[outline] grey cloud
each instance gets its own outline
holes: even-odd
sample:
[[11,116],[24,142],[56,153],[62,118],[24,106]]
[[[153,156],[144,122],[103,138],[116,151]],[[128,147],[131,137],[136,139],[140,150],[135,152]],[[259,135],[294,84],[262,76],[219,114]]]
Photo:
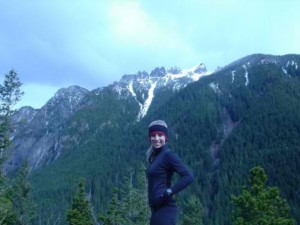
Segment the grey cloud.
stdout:
[[[4,74],[13,67],[18,71],[23,83],[37,83],[59,87],[63,87],[75,84],[91,89],[106,85],[120,79],[123,74],[134,73],[141,69],[150,72],[155,66],[178,66],[182,68],[187,68],[201,62],[205,63],[209,70],[213,70],[218,66],[223,66],[245,55],[256,53],[283,54],[300,52],[300,47],[297,40],[300,35],[297,31],[300,15],[297,10],[300,6],[300,2],[295,0],[279,1],[272,2],[255,0],[251,2],[238,0],[223,0],[157,1],[136,0],[128,1],[84,1],[32,0],[26,1],[18,0],[0,1],[0,74]],[[112,4],[126,4],[130,2],[136,3],[144,18],[153,27],[145,27],[138,33],[133,33],[128,36],[114,33],[114,28],[109,17],[109,11]]]

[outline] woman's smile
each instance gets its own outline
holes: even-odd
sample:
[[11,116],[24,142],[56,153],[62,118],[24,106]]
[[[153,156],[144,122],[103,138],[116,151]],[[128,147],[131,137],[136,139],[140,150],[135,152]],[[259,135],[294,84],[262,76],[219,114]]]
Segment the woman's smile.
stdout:
[[166,141],[166,137],[162,134],[158,133],[153,133],[152,135],[151,133],[150,140],[150,141],[153,147],[157,149],[158,148],[160,148],[165,145]]

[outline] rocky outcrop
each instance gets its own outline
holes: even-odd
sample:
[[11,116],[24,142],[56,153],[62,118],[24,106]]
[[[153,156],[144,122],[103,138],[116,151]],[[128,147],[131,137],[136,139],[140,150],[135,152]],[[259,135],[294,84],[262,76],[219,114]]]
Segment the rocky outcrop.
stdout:
[[66,121],[78,110],[88,91],[86,89],[76,86],[70,86],[72,87],[60,89],[40,110],[35,110],[30,107],[23,107],[12,117],[13,121],[16,126],[11,136],[14,151],[5,166],[6,171],[13,171],[21,165],[25,159],[28,160],[31,169],[39,167],[52,161],[56,156],[59,151],[59,146],[58,142],[60,133],[62,130]]

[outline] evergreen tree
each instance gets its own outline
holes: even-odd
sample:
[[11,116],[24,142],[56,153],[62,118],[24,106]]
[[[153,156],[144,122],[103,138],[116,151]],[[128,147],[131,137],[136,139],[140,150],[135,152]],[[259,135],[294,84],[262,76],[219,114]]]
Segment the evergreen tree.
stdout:
[[12,192],[11,196],[11,200],[13,204],[13,208],[15,213],[16,213],[17,219],[17,224],[20,225],[27,225],[32,223],[36,216],[36,206],[30,196],[30,192],[31,188],[30,184],[28,180],[28,164],[29,163],[25,162],[16,175],[14,179],[13,184],[11,188]]
[[134,173],[131,171],[129,179],[127,183],[127,187],[122,190],[122,198],[123,206],[125,210],[125,215],[128,225],[146,225],[149,223],[150,213],[148,205],[146,185],[145,169],[144,165],[139,167],[136,173],[136,185],[134,185]]
[[107,211],[106,215],[100,214],[99,218],[103,223],[105,225],[145,225],[149,224],[150,213],[147,200],[146,181],[144,172],[145,168],[142,164],[139,168],[136,173],[132,170],[130,170],[129,175],[126,180],[124,188],[120,190],[116,188],[113,191],[113,195]]
[[202,225],[203,223],[202,219],[203,213],[203,208],[199,198],[198,198],[194,195],[193,195],[189,197],[186,207],[182,222],[182,225]]
[[118,196],[119,194],[119,189],[114,187],[112,199],[108,207],[107,213],[106,215],[100,214],[99,213],[99,218],[103,225],[124,225],[126,221],[125,216],[124,207],[123,203],[119,200]]
[[250,180],[249,178],[250,187],[244,189],[241,195],[237,196],[232,196],[232,200],[235,206],[233,213],[233,220],[235,225],[255,225],[259,224],[264,225],[294,225],[294,220],[289,216],[290,211],[287,202],[281,198],[278,188],[274,187],[266,187],[267,176],[263,168],[259,167],[255,167],[250,170]]
[[17,74],[14,70],[10,70],[8,74],[5,75],[5,79],[4,80],[3,85],[0,85],[0,163],[1,169],[6,155],[4,151],[8,146],[9,144],[9,132],[11,127],[10,118],[10,117],[14,111],[13,108],[20,99],[23,94],[23,92],[21,92],[20,88],[22,84],[19,79]]
[[83,180],[82,179],[79,185],[79,189],[78,193],[74,196],[73,201],[71,208],[67,211],[67,221],[68,221],[70,225],[92,225],[95,223],[94,222],[91,210],[89,206],[89,202],[86,200],[85,193],[85,181]]
[[10,200],[5,194],[1,193],[0,194],[0,225],[14,225],[16,221],[16,215],[13,210],[13,206],[11,201]]
[[19,79],[17,73],[12,69],[5,77],[3,84],[4,85],[0,85],[0,225],[15,224],[16,219],[16,215],[13,209],[13,204],[10,198],[9,187],[6,179],[3,173],[3,164],[6,158],[7,153],[6,151],[10,143],[9,138],[9,132],[11,128],[10,117],[13,112],[13,108],[20,99],[23,94],[20,89],[22,84]]

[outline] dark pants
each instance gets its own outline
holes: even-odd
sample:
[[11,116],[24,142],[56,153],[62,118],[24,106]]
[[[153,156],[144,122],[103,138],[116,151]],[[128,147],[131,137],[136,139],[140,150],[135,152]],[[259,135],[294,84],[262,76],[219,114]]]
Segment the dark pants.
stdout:
[[175,225],[177,224],[178,210],[176,205],[166,205],[154,210],[152,210],[152,213],[150,221],[150,225]]

